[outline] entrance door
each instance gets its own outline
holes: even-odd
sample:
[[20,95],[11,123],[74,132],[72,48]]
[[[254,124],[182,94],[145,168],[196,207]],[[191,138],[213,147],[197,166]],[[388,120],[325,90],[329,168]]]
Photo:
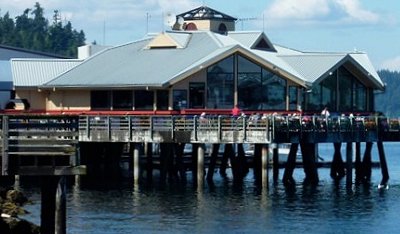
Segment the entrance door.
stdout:
[[194,83],[189,83],[189,108],[202,109],[205,107],[205,83],[201,82],[195,82],[197,83],[192,82]]

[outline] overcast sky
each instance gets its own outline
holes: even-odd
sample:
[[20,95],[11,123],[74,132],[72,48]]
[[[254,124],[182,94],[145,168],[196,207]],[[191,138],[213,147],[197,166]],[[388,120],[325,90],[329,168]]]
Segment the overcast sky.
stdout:
[[[159,32],[169,29],[162,18],[169,13],[179,14],[202,5],[206,5],[224,13],[240,19],[236,26],[237,30],[252,30],[264,31],[273,43],[304,51],[318,51],[347,52],[356,50],[367,52],[376,69],[386,68],[400,71],[400,5],[398,0],[234,0],[206,0],[202,1],[194,0],[43,0],[38,1],[44,9],[47,18],[51,20],[54,10],[59,10],[62,19],[70,21],[75,29],[85,31],[87,43],[95,41],[99,44],[116,45],[140,39],[148,32]],[[37,0],[1,0],[0,8],[2,17],[8,10],[12,17],[22,14],[26,8],[32,8]]]

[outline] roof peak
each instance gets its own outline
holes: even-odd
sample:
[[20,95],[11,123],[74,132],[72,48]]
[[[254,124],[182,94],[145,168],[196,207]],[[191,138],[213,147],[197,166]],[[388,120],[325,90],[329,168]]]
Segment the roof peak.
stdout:
[[203,5],[199,7],[183,13],[176,16],[178,17],[176,18],[181,17],[185,20],[196,20],[211,19],[215,19],[235,21],[238,19],[221,12],[204,5]]

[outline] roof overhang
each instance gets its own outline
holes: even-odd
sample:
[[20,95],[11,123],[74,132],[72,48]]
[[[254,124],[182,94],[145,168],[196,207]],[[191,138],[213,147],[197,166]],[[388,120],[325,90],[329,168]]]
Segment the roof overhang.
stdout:
[[244,56],[258,63],[265,68],[276,74],[278,74],[287,79],[297,84],[306,88],[312,85],[296,76],[284,70],[272,63],[257,55],[253,53],[247,49],[239,45],[236,45],[200,63],[195,65],[180,73],[167,82],[163,84],[164,87],[173,85],[202,70],[230,56],[236,53],[239,53]]
[[314,82],[314,84],[317,84],[331,75],[334,71],[343,66],[359,79],[362,83],[368,87],[373,87],[371,88],[379,90],[383,91],[385,88],[385,86],[381,81],[380,77],[374,77],[378,75],[376,74],[375,76],[370,72],[366,69],[358,62],[352,57],[350,55],[346,55],[345,57],[329,69]]

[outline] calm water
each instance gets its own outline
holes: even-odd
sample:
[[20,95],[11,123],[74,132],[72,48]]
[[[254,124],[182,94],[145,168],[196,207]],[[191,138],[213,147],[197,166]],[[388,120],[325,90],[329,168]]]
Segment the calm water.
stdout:
[[[314,233],[398,233],[400,229],[398,222],[400,211],[400,144],[384,144],[390,172],[390,187],[387,191],[376,189],[381,177],[379,167],[373,170],[370,186],[354,186],[352,190],[346,190],[345,179],[336,185],[329,177],[329,169],[319,169],[320,185],[314,188],[302,186],[303,172],[301,168],[296,169],[294,175],[297,182],[295,189],[286,190],[279,181],[278,186],[271,183],[268,191],[261,191],[254,186],[252,170],[242,184],[234,185],[231,179],[222,179],[219,174],[215,174],[215,187],[205,185],[202,191],[197,190],[190,182],[191,173],[188,173],[188,180],[185,184],[173,183],[162,188],[158,187],[134,189],[128,181],[119,184],[87,187],[83,185],[79,188],[72,186],[68,188],[67,208],[68,216],[67,227],[69,233],[228,233],[299,233],[303,232]],[[32,214],[22,217],[39,224],[40,196],[38,188],[22,184],[21,186],[35,203],[26,207]],[[333,154],[330,146],[321,145],[320,156],[330,159]],[[373,160],[377,160],[376,146],[374,145]],[[282,169],[280,175],[284,174]]]

